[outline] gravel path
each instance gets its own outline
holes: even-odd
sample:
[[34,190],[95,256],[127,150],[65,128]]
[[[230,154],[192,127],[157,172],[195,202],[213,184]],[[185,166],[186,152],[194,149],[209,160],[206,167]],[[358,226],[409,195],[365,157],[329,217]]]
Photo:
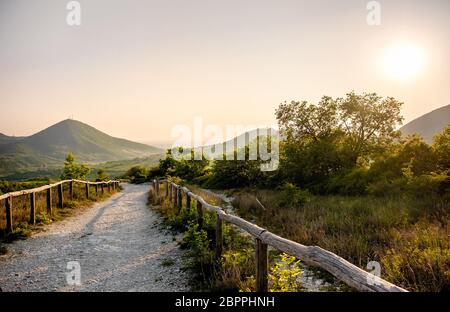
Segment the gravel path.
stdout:
[[[163,231],[159,225],[161,221],[160,217],[146,206],[148,185],[124,185],[123,191],[75,216],[45,227],[45,231],[37,233],[27,240],[15,242],[7,246],[9,253],[0,257],[0,286],[3,291],[188,291],[188,273],[182,270],[182,253],[172,235]],[[74,270],[66,268],[69,261],[77,261],[80,265],[81,285],[68,285],[66,274]]]

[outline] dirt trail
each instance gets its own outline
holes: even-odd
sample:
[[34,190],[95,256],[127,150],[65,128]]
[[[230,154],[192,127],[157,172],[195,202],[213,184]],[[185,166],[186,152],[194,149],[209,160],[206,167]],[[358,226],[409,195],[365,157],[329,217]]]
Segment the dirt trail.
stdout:
[[[3,291],[188,291],[188,273],[182,270],[182,253],[172,235],[161,230],[159,216],[146,206],[148,185],[125,185],[123,191],[100,203],[78,215],[45,227],[45,231],[37,233],[27,240],[15,242],[8,246],[9,253],[0,257],[0,286]],[[76,261],[80,264],[81,278],[81,285],[68,285],[66,274],[71,271],[66,267],[69,261]]]

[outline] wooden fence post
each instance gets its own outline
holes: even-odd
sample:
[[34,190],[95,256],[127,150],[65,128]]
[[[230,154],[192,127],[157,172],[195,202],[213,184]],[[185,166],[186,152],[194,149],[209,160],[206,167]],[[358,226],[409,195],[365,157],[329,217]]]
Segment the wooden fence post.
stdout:
[[263,243],[260,239],[256,238],[255,260],[256,264],[256,292],[268,292],[268,261],[267,244]]
[[172,192],[173,192],[172,188],[172,184],[169,183],[168,185],[169,195],[168,194],[169,198],[169,201],[172,201]]
[[63,208],[63,185],[62,183],[58,185],[58,206],[59,208]]
[[29,224],[35,224],[35,207],[36,201],[35,199],[36,197],[34,192],[29,194],[30,196],[30,217]]
[[108,181],[107,186],[109,194],[111,191],[111,185]]
[[95,191],[97,197],[98,194],[98,184],[95,184]]
[[85,188],[86,199],[89,199],[89,183],[87,182],[86,181]]
[[101,183],[101,192],[103,196],[104,193],[104,183]]
[[182,191],[181,186],[179,186],[177,192],[177,206],[179,211],[181,210],[182,206]]
[[199,225],[199,229],[202,229],[203,225],[203,210],[201,202],[197,200],[196,207],[197,205],[197,221]]
[[74,183],[72,179],[69,183],[69,197],[72,201],[73,199],[73,183]]
[[177,197],[178,199],[177,193],[178,189],[174,184],[173,186],[173,199],[174,207],[178,206],[177,205]]
[[11,233],[13,230],[12,211],[13,202],[12,199],[14,197],[10,196],[9,197],[5,199],[6,217],[6,229],[7,233]]
[[159,180],[157,179],[155,180],[156,184],[156,193],[158,197],[160,192],[160,187]]
[[175,208],[177,204],[176,200],[177,202],[177,187],[174,185],[172,185],[173,189],[173,201]]
[[217,215],[216,234],[216,238],[215,255],[217,260],[219,260],[221,258],[223,246],[223,224],[222,220],[218,214]]
[[188,192],[186,192],[186,207],[187,211],[190,211],[191,203],[191,198]]
[[47,189],[46,200],[47,208],[47,212],[50,216],[52,213],[52,198],[51,187]]

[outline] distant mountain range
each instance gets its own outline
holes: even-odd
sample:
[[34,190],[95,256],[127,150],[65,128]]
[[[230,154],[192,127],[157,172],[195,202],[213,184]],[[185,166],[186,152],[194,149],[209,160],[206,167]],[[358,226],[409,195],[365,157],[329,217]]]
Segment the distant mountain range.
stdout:
[[103,162],[114,161],[144,157],[148,157],[155,154],[161,154],[163,150],[155,147],[123,139],[110,136],[88,125],[78,121],[68,119],[60,122],[33,135],[26,137],[11,137],[0,133],[0,177],[18,172],[41,171],[53,169],[62,165],[65,158],[69,152],[73,152],[78,160],[90,164]]
[[404,135],[408,135],[416,133],[422,136],[427,143],[432,143],[433,137],[436,134],[442,132],[442,130],[450,124],[450,105],[447,105],[432,111],[418,118],[413,120],[399,129]]

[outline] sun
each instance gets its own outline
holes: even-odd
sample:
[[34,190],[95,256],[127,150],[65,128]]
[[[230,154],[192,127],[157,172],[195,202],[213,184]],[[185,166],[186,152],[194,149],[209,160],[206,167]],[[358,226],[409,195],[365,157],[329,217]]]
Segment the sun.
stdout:
[[392,47],[386,51],[384,58],[384,68],[388,75],[392,78],[402,80],[409,79],[417,75],[423,67],[425,62],[425,58],[423,50],[419,47],[414,45],[408,44],[399,44]]

